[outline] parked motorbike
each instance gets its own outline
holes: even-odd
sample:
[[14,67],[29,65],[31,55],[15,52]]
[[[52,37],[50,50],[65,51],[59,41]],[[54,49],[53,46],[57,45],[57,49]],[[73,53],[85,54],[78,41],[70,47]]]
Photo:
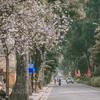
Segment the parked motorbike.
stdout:
[[6,92],[1,89],[0,92],[0,100],[8,100],[8,96],[6,96]]

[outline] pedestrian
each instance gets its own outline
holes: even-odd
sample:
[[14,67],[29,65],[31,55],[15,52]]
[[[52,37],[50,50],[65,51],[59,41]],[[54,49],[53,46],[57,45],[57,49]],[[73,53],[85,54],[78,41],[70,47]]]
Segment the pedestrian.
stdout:
[[54,79],[54,84],[56,84],[56,79]]

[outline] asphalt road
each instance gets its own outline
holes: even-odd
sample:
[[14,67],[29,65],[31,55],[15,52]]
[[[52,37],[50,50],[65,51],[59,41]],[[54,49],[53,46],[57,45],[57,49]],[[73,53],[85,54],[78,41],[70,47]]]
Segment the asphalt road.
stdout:
[[77,83],[71,84],[72,83],[68,84],[66,83],[64,79],[62,82],[62,85],[60,86],[57,85],[59,84],[54,85],[50,88],[47,90],[42,99],[43,100],[100,100],[100,89],[99,88],[95,88],[90,86],[88,86],[81,84]]

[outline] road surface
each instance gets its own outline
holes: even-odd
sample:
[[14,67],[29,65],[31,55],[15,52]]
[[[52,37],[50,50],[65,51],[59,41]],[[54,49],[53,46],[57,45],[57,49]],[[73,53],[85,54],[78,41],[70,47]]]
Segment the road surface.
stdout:
[[62,85],[60,86],[59,87],[57,83],[55,86],[55,84],[50,88],[49,88],[43,96],[41,100],[100,100],[100,89],[99,88],[95,88],[90,86],[85,86],[87,85],[77,83],[71,84],[72,83],[67,84],[64,79],[62,82]]

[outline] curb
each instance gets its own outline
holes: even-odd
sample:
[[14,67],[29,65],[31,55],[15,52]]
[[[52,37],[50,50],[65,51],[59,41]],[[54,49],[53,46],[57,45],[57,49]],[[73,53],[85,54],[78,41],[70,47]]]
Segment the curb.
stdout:
[[43,87],[43,89],[38,92],[40,93],[33,93],[33,95],[29,96],[29,100],[40,100],[44,94],[49,88],[52,84],[51,83],[46,86],[48,87]]
[[88,88],[89,88],[100,91],[100,87],[96,87],[89,85],[81,83],[76,82],[79,84],[81,84]]
[[100,87],[95,87],[88,85],[84,84],[85,87],[89,88],[100,91]]
[[48,90],[51,85],[50,83],[48,87],[47,87],[39,98],[38,100],[42,100],[41,99],[46,91]]

